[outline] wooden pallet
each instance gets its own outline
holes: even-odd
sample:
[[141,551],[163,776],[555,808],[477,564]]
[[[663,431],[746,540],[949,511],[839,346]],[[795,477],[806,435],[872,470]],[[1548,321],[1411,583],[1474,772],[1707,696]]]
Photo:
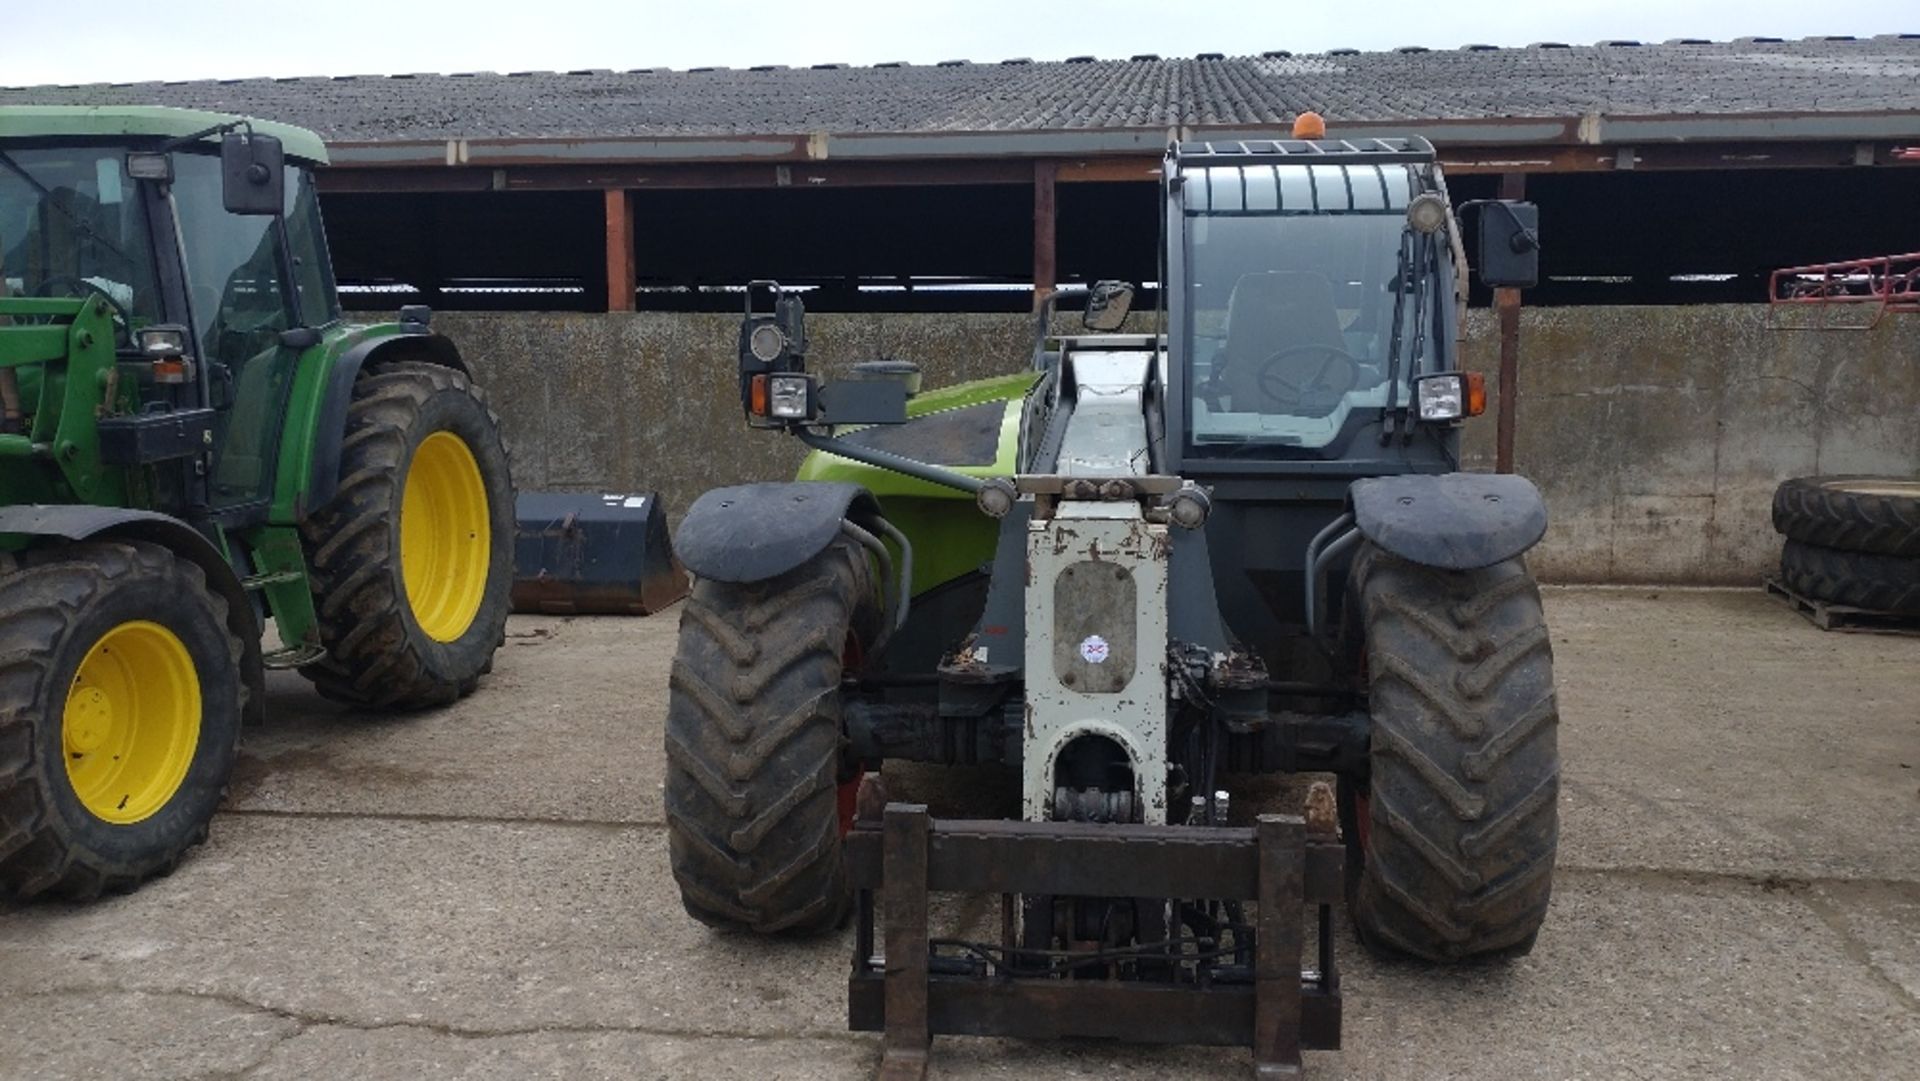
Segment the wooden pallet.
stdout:
[[1764,581],[1767,592],[1802,614],[1815,626],[1826,631],[1881,634],[1920,637],[1920,617],[1836,604],[1808,597],[1794,590],[1776,577],[1769,577]]

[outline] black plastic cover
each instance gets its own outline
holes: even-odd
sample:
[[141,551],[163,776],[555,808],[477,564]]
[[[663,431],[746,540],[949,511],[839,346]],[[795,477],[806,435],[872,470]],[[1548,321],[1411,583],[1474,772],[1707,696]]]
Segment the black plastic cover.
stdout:
[[97,425],[102,463],[114,466],[135,466],[187,457],[212,449],[216,410],[195,408],[104,418]]
[[1522,554],[1541,539],[1547,526],[1547,511],[1538,489],[1523,477],[1499,474],[1454,473],[1435,475],[1410,475],[1359,480],[1350,489],[1356,524],[1366,538],[1389,553],[1414,563],[1450,570],[1468,570],[1487,567]]
[[879,506],[860,485],[832,482],[754,483],[712,490],[699,497],[690,508],[672,543],[683,564],[701,578],[740,583],[768,580],[796,568],[826,548],[841,531],[841,523],[853,509],[877,515]]
[[907,387],[903,382],[895,380],[844,380],[822,386],[819,390],[822,406],[819,422],[829,424],[901,424],[906,422]]

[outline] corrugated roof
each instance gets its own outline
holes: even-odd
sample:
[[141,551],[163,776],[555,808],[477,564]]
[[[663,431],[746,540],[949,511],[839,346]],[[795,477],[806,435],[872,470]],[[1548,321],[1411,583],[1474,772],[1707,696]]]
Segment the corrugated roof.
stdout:
[[1338,122],[1442,121],[1452,119],[1770,113],[1806,114],[1920,111],[1920,33],[1869,39],[1561,46],[1289,54],[1213,59],[1153,59],[778,68],[392,75],[149,83],[0,89],[0,104],[161,104],[241,113],[309,127],[331,142],[352,144],[460,139],[1074,131],[1187,126],[1265,127],[1311,108]]

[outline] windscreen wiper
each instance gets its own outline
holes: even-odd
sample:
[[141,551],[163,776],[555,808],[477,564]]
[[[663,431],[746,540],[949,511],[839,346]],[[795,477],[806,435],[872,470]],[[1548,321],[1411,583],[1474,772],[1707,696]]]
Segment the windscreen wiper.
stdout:
[[1394,285],[1395,293],[1387,355],[1385,377],[1387,385],[1387,398],[1379,414],[1381,430],[1380,440],[1383,445],[1390,441],[1392,434],[1390,426],[1397,399],[1397,384],[1403,333],[1405,306],[1413,265],[1412,249],[1415,242],[1415,234],[1410,225],[1403,229]]
[[[1396,281],[1396,293],[1386,372],[1387,397],[1380,414],[1381,445],[1390,443],[1395,433],[1394,426],[1401,411],[1413,409],[1411,397],[1406,405],[1400,405],[1398,394],[1406,295],[1411,288],[1414,300],[1412,319],[1414,330],[1411,352],[1407,364],[1409,375],[1424,351],[1433,263],[1436,250],[1433,235],[1416,232],[1409,226],[1403,233],[1399,276]],[[1412,424],[1407,424],[1407,433],[1410,438]]]

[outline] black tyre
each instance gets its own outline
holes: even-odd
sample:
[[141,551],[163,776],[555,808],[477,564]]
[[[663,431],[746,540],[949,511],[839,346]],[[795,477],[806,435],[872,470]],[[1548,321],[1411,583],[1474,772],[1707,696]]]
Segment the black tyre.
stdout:
[[329,698],[364,707],[407,709],[450,703],[474,688],[503,639],[510,602],[515,495],[497,423],[478,388],[458,371],[426,363],[395,363],[363,373],[355,386],[342,448],[341,484],[335,498],[302,526],[326,658],[300,669]]
[[1905,558],[1846,551],[1788,540],[1783,547],[1781,566],[1783,580],[1790,588],[1808,597],[1832,603],[1891,614],[1920,616],[1920,558]]
[[1530,950],[1547,911],[1557,843],[1557,716],[1550,644],[1537,588],[1522,561],[1515,559],[1476,571],[1451,572],[1416,566],[1366,546],[1355,565],[1367,653],[1373,728],[1368,781],[1343,785],[1351,853],[1350,912],[1362,941],[1379,952],[1441,962],[1518,955]]
[[204,841],[234,766],[245,698],[240,641],[228,630],[226,603],[208,589],[202,570],[156,545],[87,541],[31,551],[17,561],[0,556],[0,892],[24,898],[46,894],[80,900],[131,889],[148,878],[171,871],[188,848]]
[[1920,558],[1920,480],[1862,475],[1838,475],[1794,478],[1782,482],[1776,490],[1772,505],[1772,520],[1776,530],[1792,540],[1828,548],[1909,558]]
[[850,896],[842,856],[838,787],[852,776],[842,733],[840,683],[850,642],[862,641],[873,611],[868,560],[862,550],[842,539],[791,573],[752,585],[698,580],[684,608],[670,682],[665,799],[672,867],[688,914],[714,927],[762,932],[818,932],[839,925]]

